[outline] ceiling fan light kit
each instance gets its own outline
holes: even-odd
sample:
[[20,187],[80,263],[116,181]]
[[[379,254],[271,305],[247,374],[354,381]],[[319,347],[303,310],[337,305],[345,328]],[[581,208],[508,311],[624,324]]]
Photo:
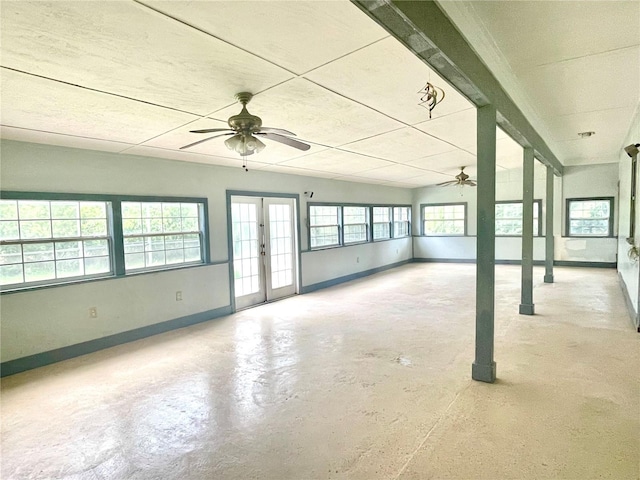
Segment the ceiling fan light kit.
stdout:
[[287,130],[277,128],[263,127],[261,118],[248,112],[246,106],[254,95],[248,92],[239,92],[235,97],[243,105],[240,113],[229,118],[227,122],[230,128],[220,128],[193,130],[189,133],[217,133],[217,134],[181,147],[180,149],[186,149],[219,137],[233,135],[224,142],[227,148],[239,154],[244,160],[243,168],[248,171],[246,167],[246,156],[259,153],[267,146],[258,138],[258,136],[305,151],[310,149],[310,145],[291,138],[295,134]]

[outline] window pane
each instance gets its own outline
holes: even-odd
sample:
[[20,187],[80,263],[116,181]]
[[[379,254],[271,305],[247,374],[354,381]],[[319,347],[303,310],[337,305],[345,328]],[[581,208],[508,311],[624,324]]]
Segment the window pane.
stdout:
[[[127,215],[132,217],[123,222],[125,257],[125,270],[151,268],[195,262],[202,262],[202,233],[186,233],[200,231],[200,205],[196,203],[162,202],[140,202],[134,204],[123,203],[123,218]],[[238,226],[234,225],[233,234],[234,239],[239,235]],[[247,230],[246,235],[252,233]]]
[[22,245],[2,245],[0,248],[0,264],[4,265],[11,264],[17,264],[22,263]]
[[19,210],[19,216],[21,220],[50,219],[50,205],[48,201],[39,201],[21,200],[18,202]]
[[447,205],[430,205],[424,206],[423,213],[424,222],[423,229],[425,235],[464,235],[465,227],[465,204],[449,204]]
[[56,259],[81,258],[83,257],[83,253],[82,246],[80,241],[73,241],[69,242],[56,242],[55,247],[55,251]]
[[54,243],[38,243],[36,244],[23,244],[23,250],[24,262],[37,262],[49,260],[54,260]]
[[57,261],[56,264],[57,277],[60,278],[76,277],[84,275],[84,265],[82,259],[76,258],[77,259],[61,260]]
[[88,275],[104,273],[110,272],[110,264],[109,257],[94,257],[90,258],[85,258],[84,262],[85,270],[85,274]]
[[[0,240],[18,242],[14,244],[4,245],[0,250],[0,265],[13,262],[16,266],[5,270],[7,277],[1,284],[12,284],[30,282],[36,282],[82,276],[89,273],[84,267],[84,256],[102,256],[99,269],[101,273],[111,271],[110,245],[107,238],[96,239],[85,242],[77,240],[78,237],[108,237],[107,202],[63,200],[2,200],[0,204],[0,210],[3,215],[0,225]],[[56,241],[64,238],[74,240]],[[31,240],[28,244],[22,240]]]
[[31,282],[48,280],[56,278],[55,275],[55,262],[49,261],[50,262],[27,263],[24,264],[24,274],[26,282]]
[[75,202],[71,201],[67,202],[63,201],[58,201],[54,202],[51,202],[51,215],[52,219],[76,219],[80,218],[79,206],[79,202]]
[[18,220],[17,200],[0,200],[0,219],[5,220]]
[[32,220],[30,221],[20,221],[20,233],[21,239],[42,239],[51,238],[52,233],[51,228],[51,220]]
[[81,235],[80,228],[80,222],[75,219],[73,220],[53,220],[52,223],[53,237],[78,237]]
[[24,282],[23,273],[23,264],[15,264],[13,265],[0,265],[0,285],[6,285],[22,283]]
[[600,236],[605,237],[613,234],[610,229],[610,220],[611,202],[608,198],[603,200],[597,199],[591,200],[569,200],[569,236]]
[[0,240],[15,240],[20,238],[19,232],[18,221],[6,221],[2,220],[0,223]]

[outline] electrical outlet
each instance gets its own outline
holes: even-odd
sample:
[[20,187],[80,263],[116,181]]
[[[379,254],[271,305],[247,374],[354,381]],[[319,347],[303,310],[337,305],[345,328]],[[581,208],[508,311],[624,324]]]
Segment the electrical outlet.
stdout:
[[396,248],[396,254],[400,253],[399,252],[398,248],[397,250]]
[[359,257],[356,258],[356,263],[359,263]]
[[89,317],[92,318],[97,318],[98,316],[97,308],[96,307],[93,307],[89,308]]
[[176,301],[182,301],[183,299],[182,295],[182,291],[176,291]]

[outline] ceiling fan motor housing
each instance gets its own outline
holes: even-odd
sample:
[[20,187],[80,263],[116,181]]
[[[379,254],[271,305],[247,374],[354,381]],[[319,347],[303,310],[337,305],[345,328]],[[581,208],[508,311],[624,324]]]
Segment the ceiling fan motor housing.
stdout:
[[248,133],[253,133],[259,131],[262,125],[262,121],[260,117],[250,114],[244,105],[240,113],[229,118],[228,123],[229,127],[237,132]]

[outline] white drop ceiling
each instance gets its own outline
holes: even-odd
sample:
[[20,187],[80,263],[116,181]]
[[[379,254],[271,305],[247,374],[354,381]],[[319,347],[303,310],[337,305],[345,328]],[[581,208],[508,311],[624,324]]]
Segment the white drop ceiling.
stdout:
[[[244,90],[256,94],[247,108],[268,126],[291,130],[312,147],[305,152],[266,140],[267,149],[249,158],[249,169],[412,188],[450,180],[464,164],[475,174],[475,107],[349,1],[140,1],[66,2],[2,2],[0,59],[2,96],[0,115],[1,138],[241,168],[241,159],[225,147],[221,137],[183,151],[179,148],[204,137],[188,130],[226,127],[226,119],[240,111],[233,94]],[[502,2],[441,2],[447,13],[488,58],[487,63],[514,99],[522,98],[523,110],[564,164],[615,162],[639,99],[640,43],[638,2],[519,2]],[[520,168],[522,148],[498,130],[498,169]],[[444,89],[447,96],[429,118],[418,93],[428,81]],[[585,140],[577,139],[578,131],[595,130],[597,135]],[[478,17],[472,23],[468,12]]]

